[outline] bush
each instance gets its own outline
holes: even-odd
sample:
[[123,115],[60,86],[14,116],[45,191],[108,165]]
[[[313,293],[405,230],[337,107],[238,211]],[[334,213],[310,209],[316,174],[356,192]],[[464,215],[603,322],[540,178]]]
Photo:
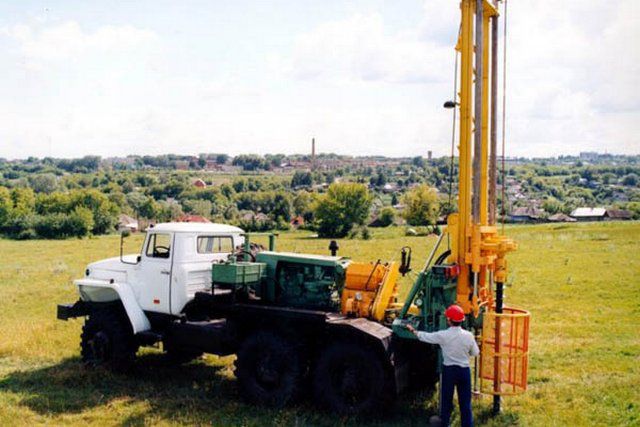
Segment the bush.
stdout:
[[260,232],[269,231],[275,229],[277,224],[273,220],[269,219],[261,220],[257,220],[254,216],[254,218],[248,220],[242,219],[238,222],[238,227],[242,228],[245,232]]
[[627,175],[622,179],[622,184],[626,186],[637,186],[640,181],[640,179],[637,174],[632,173]]
[[39,237],[47,239],[55,239],[67,237],[66,227],[68,226],[67,221],[68,216],[61,213],[53,213],[47,215],[39,216],[35,224],[35,231]]
[[370,240],[371,238],[371,233],[369,228],[365,226],[360,229],[360,235],[363,240]]
[[20,215],[14,215],[9,218],[5,224],[4,231],[10,238],[21,240],[37,238],[37,235],[34,227],[37,221],[37,217],[32,214],[22,214]]
[[92,212],[87,208],[81,207],[77,207],[71,214],[69,214],[65,222],[65,230],[66,236],[73,236],[80,237],[88,235],[94,226],[94,222]]
[[395,219],[395,210],[391,207],[385,207],[380,210],[375,222],[375,226],[382,227],[387,227],[393,224]]

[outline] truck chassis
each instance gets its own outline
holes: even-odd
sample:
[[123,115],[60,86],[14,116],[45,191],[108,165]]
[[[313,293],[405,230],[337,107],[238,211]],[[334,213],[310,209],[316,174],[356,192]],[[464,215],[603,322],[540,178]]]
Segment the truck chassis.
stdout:
[[79,301],[58,306],[58,318],[62,320],[87,315],[81,339],[82,359],[88,365],[105,365],[120,371],[131,370],[139,346],[153,346],[161,343],[170,360],[179,363],[189,361],[205,353],[223,356],[236,354],[235,371],[241,393],[250,403],[280,407],[299,400],[304,390],[311,389],[315,400],[327,409],[343,414],[359,414],[374,413],[389,406],[401,392],[436,384],[437,349],[430,345],[397,337],[389,327],[363,318],[353,318],[334,312],[233,301],[232,293],[214,287],[212,292],[198,292],[181,316],[145,312],[152,326],[150,330],[134,334],[120,301],[101,303]]

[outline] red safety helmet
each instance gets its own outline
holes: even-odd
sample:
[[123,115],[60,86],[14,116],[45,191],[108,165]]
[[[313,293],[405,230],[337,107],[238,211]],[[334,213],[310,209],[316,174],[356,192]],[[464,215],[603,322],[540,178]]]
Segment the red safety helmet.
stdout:
[[453,304],[446,309],[445,314],[446,318],[454,322],[460,322],[464,321],[465,317],[465,313],[461,307],[455,304]]

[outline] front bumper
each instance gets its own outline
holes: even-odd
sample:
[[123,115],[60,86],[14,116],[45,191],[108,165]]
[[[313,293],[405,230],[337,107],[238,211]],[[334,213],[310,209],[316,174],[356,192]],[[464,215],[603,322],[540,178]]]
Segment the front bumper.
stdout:
[[88,304],[81,300],[79,300],[72,304],[59,304],[57,307],[57,318],[60,320],[67,320],[71,318],[81,317],[90,314],[90,308]]

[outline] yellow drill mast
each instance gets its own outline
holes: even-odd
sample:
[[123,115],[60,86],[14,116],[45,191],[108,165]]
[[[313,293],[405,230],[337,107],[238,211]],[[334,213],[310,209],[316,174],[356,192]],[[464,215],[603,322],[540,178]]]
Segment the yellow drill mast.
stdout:
[[[496,60],[490,62],[490,49],[495,57],[495,49],[491,49],[491,43],[496,44],[497,31],[490,37],[491,20],[498,17],[497,7],[487,0],[461,0],[461,28],[457,48],[461,56],[459,104],[460,112],[459,175],[458,212],[449,216],[447,231],[450,235],[452,244],[449,262],[458,264],[460,268],[457,290],[457,303],[468,313],[478,314],[480,305],[485,305],[490,309],[494,305],[490,286],[492,282],[503,284],[506,280],[507,268],[505,254],[517,247],[511,239],[499,234],[495,222],[495,214],[490,217],[489,212],[495,213],[495,181],[489,182],[489,156],[496,157],[495,140],[491,143],[493,150],[489,151],[489,131],[490,111],[495,115],[496,109],[489,107],[497,102],[494,89],[489,93],[490,74],[492,78],[491,84],[496,85]],[[492,138],[495,138],[496,120],[492,120]],[[492,200],[488,199],[491,184]],[[492,164],[495,169],[495,159]]]

